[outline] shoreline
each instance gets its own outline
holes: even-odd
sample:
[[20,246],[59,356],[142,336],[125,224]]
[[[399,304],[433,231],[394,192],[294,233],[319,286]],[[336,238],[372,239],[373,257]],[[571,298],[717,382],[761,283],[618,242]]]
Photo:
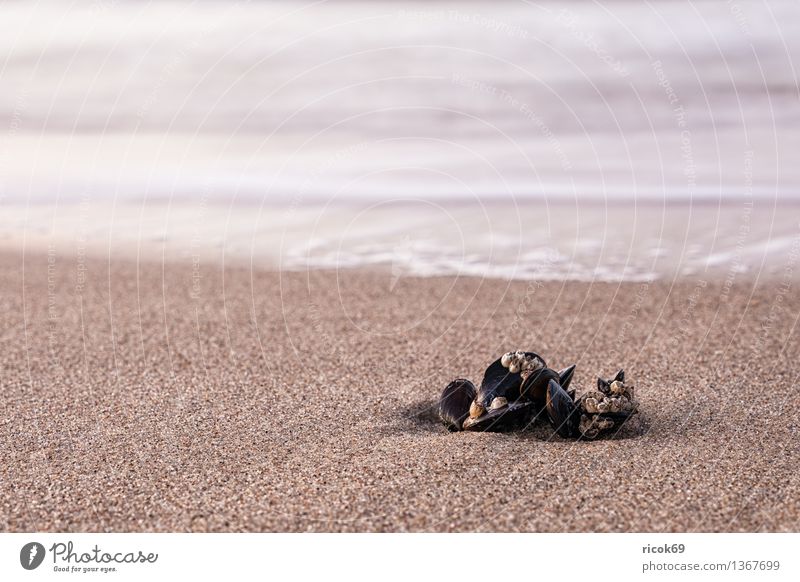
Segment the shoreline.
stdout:
[[387,270],[395,276],[470,276],[514,280],[650,281],[701,277],[710,280],[781,280],[789,271],[791,281],[799,280],[797,264],[800,259],[800,228],[794,203],[767,201],[688,206],[677,204],[663,206],[634,204],[528,203],[509,206],[500,203],[444,205],[427,201],[393,200],[353,206],[345,204],[269,206],[227,206],[203,199],[167,205],[152,203],[109,205],[84,203],[77,205],[16,207],[7,204],[0,219],[0,248],[7,252],[50,253],[176,264],[215,263],[276,271],[335,270]]

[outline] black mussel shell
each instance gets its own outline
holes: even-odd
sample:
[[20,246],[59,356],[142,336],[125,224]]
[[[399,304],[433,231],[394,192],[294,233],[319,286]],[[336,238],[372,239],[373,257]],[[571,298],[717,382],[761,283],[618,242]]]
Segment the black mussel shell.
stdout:
[[598,377],[597,382],[598,389],[605,394],[610,394],[610,387],[613,382],[618,381],[624,382],[624,370],[620,369],[617,373],[612,379],[608,380]]
[[542,405],[545,403],[548,383],[552,380],[559,381],[560,377],[554,370],[544,367],[531,373],[522,383],[520,389],[520,394],[522,398],[534,401]]
[[488,411],[478,418],[467,418],[463,424],[463,430],[468,431],[475,431],[498,432],[524,427],[528,422],[534,410],[533,402],[521,401],[508,403],[508,405],[502,408]]
[[549,419],[560,436],[565,437],[574,437],[580,434],[579,426],[580,424],[580,411],[573,400],[557,381],[551,380],[548,384],[546,403],[546,407]]
[[439,400],[438,411],[439,417],[445,425],[451,432],[462,430],[462,425],[469,413],[469,408],[476,395],[476,389],[473,383],[465,379],[456,379],[446,386]]
[[[501,359],[496,359],[486,370],[478,393],[477,400],[479,404],[488,410],[493,399],[497,397],[505,397],[510,402],[517,400],[520,394],[520,389],[522,382],[521,374],[518,372],[511,373],[508,368],[502,365]],[[535,357],[546,366],[542,357],[533,352],[526,352],[526,355]]]
[[576,367],[575,363],[567,368],[564,369],[558,372],[559,379],[558,382],[564,390],[569,392],[569,386],[572,380]]

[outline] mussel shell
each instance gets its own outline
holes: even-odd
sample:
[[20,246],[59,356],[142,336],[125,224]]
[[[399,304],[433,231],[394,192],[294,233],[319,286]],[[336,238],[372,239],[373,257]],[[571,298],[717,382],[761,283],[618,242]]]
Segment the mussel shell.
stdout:
[[441,420],[451,432],[462,430],[462,425],[469,413],[469,408],[476,395],[476,389],[473,383],[465,379],[456,379],[447,385],[443,391],[438,404],[438,413]]
[[[509,402],[516,401],[520,394],[520,389],[522,382],[522,378],[520,372],[510,372],[509,369],[503,366],[500,357],[486,369],[477,397],[478,403],[482,405],[484,408],[489,409],[492,400],[496,397],[501,396],[507,398]],[[534,356],[546,366],[542,357],[533,352],[525,352],[527,356]]]
[[578,407],[570,396],[555,380],[551,380],[548,384],[546,403],[546,407],[549,419],[559,435],[563,437],[574,437],[580,434],[579,426],[581,413]]
[[511,402],[508,406],[499,409],[489,410],[481,416],[477,418],[467,418],[463,423],[463,430],[468,431],[475,431],[498,432],[518,428],[525,425],[534,410],[534,406],[532,402],[525,401]]
[[611,384],[615,381],[619,381],[624,382],[624,370],[620,369],[612,379],[608,380],[598,377],[597,382],[598,389],[605,394],[610,394],[610,388]]
[[574,364],[558,372],[559,379],[558,382],[564,390],[569,392],[569,386],[572,380],[577,365]]
[[546,400],[547,388],[550,380],[559,381],[560,377],[555,371],[546,367],[544,367],[531,373],[522,383],[520,389],[520,395],[525,399],[532,400],[540,404],[544,404]]

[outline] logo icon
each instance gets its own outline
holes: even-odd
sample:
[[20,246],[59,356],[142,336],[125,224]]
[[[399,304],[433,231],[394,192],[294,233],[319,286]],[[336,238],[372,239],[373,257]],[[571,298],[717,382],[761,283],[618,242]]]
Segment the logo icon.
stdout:
[[40,566],[45,557],[45,549],[43,545],[37,542],[30,542],[23,546],[20,552],[20,562],[23,568],[27,570],[33,570]]

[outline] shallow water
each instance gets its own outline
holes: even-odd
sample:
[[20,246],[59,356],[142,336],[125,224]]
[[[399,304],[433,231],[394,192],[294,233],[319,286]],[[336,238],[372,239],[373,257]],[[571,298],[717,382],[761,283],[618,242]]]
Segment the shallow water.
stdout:
[[272,2],[17,2],[0,5],[2,160],[2,189],[7,198],[134,195],[152,197],[192,196],[278,198],[414,197],[419,198],[509,196],[665,198],[797,195],[800,114],[796,64],[800,49],[800,13],[795,2],[610,2],[599,6],[585,2],[468,2],[328,2],[312,6]]
[[314,269],[341,270],[366,268],[386,272],[386,290],[391,293],[403,277],[448,275],[533,280],[638,281],[690,277],[707,281],[723,279],[728,287],[739,281],[766,278],[785,282],[797,280],[800,266],[800,203],[775,204],[766,200],[720,204],[594,203],[446,203],[386,201],[372,203],[289,206],[235,204],[185,200],[179,203],[121,201],[117,204],[37,204],[29,207],[7,206],[0,216],[0,247],[28,250],[66,258],[92,256],[190,262],[199,266],[224,263],[260,269],[305,270]]
[[[796,64],[800,49],[800,13],[795,2],[551,2],[532,4],[520,2],[328,2],[308,6],[276,2],[93,2],[17,2],[0,4],[0,193],[5,241],[77,238],[70,216],[113,221],[99,226],[129,251],[141,249],[141,241],[169,240],[185,252],[193,235],[202,238],[202,246],[288,268],[382,266],[421,274],[457,273],[509,277],[541,276],[543,260],[555,277],[631,279],[712,268],[759,271],[757,258],[742,266],[737,256],[772,256],[780,269],[798,226],[770,210],[776,200],[798,199],[800,126]],[[647,215],[656,227],[638,247],[613,232],[627,215],[614,209],[618,203],[681,206],[690,213],[697,202],[733,204],[732,212],[703,212],[702,228],[678,224],[665,243],[659,226],[674,221],[665,210]],[[549,229],[550,204],[579,209],[590,200],[595,232],[576,223],[554,238]],[[737,251],[743,206],[754,201],[764,209],[763,239],[749,240]],[[512,226],[483,217],[483,203],[538,205],[534,213],[511,213]],[[198,226],[197,209],[221,205],[225,210],[208,225]],[[683,249],[695,249],[698,261],[667,260]],[[376,210],[355,215],[347,209],[354,200]],[[413,208],[398,220],[391,220],[396,206]],[[258,232],[280,243],[265,250]],[[459,202],[458,212],[438,207]],[[539,226],[520,225],[520,215]],[[576,221],[567,211],[558,220]]]

